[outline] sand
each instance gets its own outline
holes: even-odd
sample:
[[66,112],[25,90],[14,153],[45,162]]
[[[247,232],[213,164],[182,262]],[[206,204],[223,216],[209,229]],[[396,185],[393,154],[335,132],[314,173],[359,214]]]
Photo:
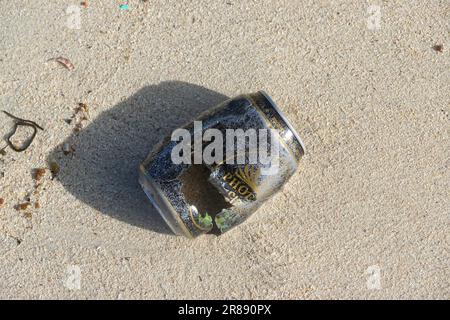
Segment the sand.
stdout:
[[[148,299],[257,298],[291,299],[450,298],[449,240],[450,178],[450,80],[449,1],[443,1],[249,1],[129,1],[129,11],[118,8],[122,1],[89,1],[89,7],[78,7],[78,1],[44,1],[4,0],[0,17],[0,109],[36,122],[44,128],[25,152],[0,155],[0,198],[5,199],[0,212],[0,298]],[[157,141],[211,106],[238,93],[266,90],[284,111],[305,142],[307,151],[298,171],[285,188],[242,225],[219,237],[210,235],[191,240],[173,236],[141,190],[137,181],[139,164]],[[53,161],[61,167],[55,179],[49,171],[36,183],[32,171]],[[13,122],[2,113],[0,117],[1,137],[10,133]],[[75,67],[71,72],[52,59],[62,56],[71,60]],[[83,110],[74,115],[79,102],[87,104],[89,113]],[[27,210],[16,210],[15,205],[31,200]],[[442,43],[442,52],[432,48]]]

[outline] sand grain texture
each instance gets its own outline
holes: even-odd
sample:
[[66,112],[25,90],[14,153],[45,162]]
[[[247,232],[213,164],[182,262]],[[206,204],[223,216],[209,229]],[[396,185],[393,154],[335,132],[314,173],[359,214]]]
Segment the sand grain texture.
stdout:
[[[45,1],[3,0],[0,16],[0,109],[43,125],[31,147],[21,154],[8,149],[6,155],[0,155],[0,197],[5,200],[0,212],[0,298],[196,298],[292,298],[450,298],[449,238],[450,180],[450,43],[449,39],[450,3],[446,1],[236,1],[129,1],[129,10],[120,10],[116,1],[90,1],[88,7],[80,6],[80,30],[67,27],[77,9],[66,10],[74,1]],[[193,241],[172,235],[147,201],[137,182],[137,167],[154,144],[177,127],[229,96],[264,89],[278,102],[304,140],[307,150],[297,176],[247,222],[221,237],[205,236]],[[47,166],[53,160],[61,167],[57,177],[43,176],[37,192],[32,169]],[[379,5],[381,12],[380,29],[368,28],[369,5]],[[29,200],[33,203],[39,199],[40,209],[30,206],[28,219],[13,207]],[[80,102],[89,106],[89,117],[71,118]],[[0,113],[1,136],[8,134],[12,121]],[[71,71],[53,60],[62,55],[75,65]],[[373,288],[373,273],[380,270],[380,282]],[[65,143],[75,150],[66,156],[62,150]],[[79,284],[70,277],[79,271],[81,276]],[[443,44],[442,52],[432,48]]]

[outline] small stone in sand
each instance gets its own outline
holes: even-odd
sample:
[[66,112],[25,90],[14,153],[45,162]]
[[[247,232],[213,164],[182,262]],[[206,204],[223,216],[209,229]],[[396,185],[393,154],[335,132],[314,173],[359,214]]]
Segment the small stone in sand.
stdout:
[[34,178],[36,181],[40,181],[45,174],[46,173],[46,169],[44,168],[36,168],[34,174]]
[[30,219],[32,218],[32,213],[30,212],[24,212],[24,214],[25,218]]
[[79,111],[83,111],[87,113],[89,113],[89,108],[87,104],[85,103],[80,102],[79,104],[78,102],[78,107],[76,111],[79,112]]
[[60,166],[55,161],[51,161],[49,164],[49,167],[52,174],[53,179],[54,178],[59,174],[60,170]]
[[439,44],[435,45],[432,47],[435,51],[439,52],[443,52],[444,46],[442,44]]
[[64,143],[62,147],[62,152],[63,150],[64,155],[68,155],[72,153],[73,149],[72,148],[68,143]]
[[4,205],[5,201],[3,198],[0,198],[0,207],[1,209]]
[[83,127],[84,126],[80,123],[78,123],[74,126],[76,127],[72,130],[76,133],[77,133],[81,131]]
[[30,206],[30,202],[26,202],[24,203],[18,204],[17,206],[17,210],[25,210]]

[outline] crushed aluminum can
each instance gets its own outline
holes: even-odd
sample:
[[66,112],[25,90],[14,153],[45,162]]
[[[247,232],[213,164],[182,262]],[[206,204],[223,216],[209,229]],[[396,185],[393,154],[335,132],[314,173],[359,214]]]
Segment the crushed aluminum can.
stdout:
[[[175,234],[193,238],[206,233],[220,234],[243,222],[267,200],[279,190],[297,170],[299,161],[304,154],[304,146],[299,136],[270,97],[263,90],[255,93],[242,95],[226,101],[202,114],[193,122],[178,130],[184,130],[184,137],[191,138],[180,147],[180,139],[174,139],[174,134],[166,138],[152,150],[145,161],[141,164],[139,182],[148,197]],[[184,162],[173,158],[183,153]],[[214,161],[202,159],[201,155],[213,157]],[[212,136],[214,136],[215,149],[211,147]],[[220,133],[225,138],[219,139]]]

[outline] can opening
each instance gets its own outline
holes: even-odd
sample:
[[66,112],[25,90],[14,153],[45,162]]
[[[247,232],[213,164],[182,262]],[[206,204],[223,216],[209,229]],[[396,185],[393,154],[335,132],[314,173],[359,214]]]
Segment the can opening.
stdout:
[[[214,222],[215,216],[223,210],[232,206],[216,188],[215,186],[210,183],[209,179],[211,172],[205,165],[199,164],[191,166],[179,176],[179,180],[181,181],[182,185],[181,191],[187,203],[196,207],[200,215],[204,215],[206,213],[211,216]],[[218,229],[215,225],[211,233],[216,233]]]

